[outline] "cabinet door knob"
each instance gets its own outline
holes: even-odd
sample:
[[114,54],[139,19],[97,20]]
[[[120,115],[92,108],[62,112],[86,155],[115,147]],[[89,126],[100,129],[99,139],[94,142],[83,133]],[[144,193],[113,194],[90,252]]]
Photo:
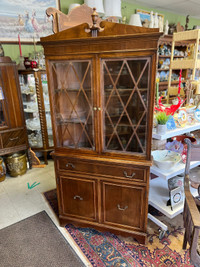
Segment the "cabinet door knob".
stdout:
[[83,200],[83,198],[77,195],[75,195],[74,198],[75,199]]
[[101,111],[101,107],[96,108],[99,110],[97,111]]
[[129,176],[125,170],[124,172],[124,176],[127,178],[132,178],[136,175],[135,174],[133,171],[132,175]]
[[97,109],[97,107],[93,107],[93,110],[96,111]]
[[67,163],[66,166],[67,168],[72,167],[74,169],[75,169],[75,165],[71,163]]
[[127,209],[129,207],[127,206],[123,207],[125,208],[121,207],[120,206],[118,203],[117,208],[121,211],[123,211]]

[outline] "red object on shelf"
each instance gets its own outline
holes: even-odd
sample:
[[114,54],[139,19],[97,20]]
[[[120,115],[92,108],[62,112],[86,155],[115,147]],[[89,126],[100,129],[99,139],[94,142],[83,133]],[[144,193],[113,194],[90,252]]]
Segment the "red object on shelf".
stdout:
[[181,101],[180,97],[176,97],[178,98],[178,104],[174,105],[169,106],[171,107],[166,107],[161,103],[162,95],[159,99],[158,103],[159,107],[158,109],[155,105],[155,110],[162,112],[164,112],[168,115],[174,115],[175,111],[179,109],[179,108],[185,101],[186,100],[182,101]]
[[33,60],[31,62],[31,68],[37,68],[37,62]]
[[179,80],[178,91],[178,95],[180,95],[181,85],[182,71],[182,69],[180,69]]
[[22,57],[21,43],[20,39],[20,35],[18,33],[18,37],[19,47],[20,57]]

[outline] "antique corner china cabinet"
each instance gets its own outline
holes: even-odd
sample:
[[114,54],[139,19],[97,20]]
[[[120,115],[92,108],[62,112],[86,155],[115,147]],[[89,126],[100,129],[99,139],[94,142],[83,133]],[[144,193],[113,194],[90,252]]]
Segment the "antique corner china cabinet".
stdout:
[[28,150],[28,141],[25,123],[22,102],[16,63],[12,61],[10,57],[0,57],[0,155],[4,155],[24,150],[28,153],[27,148]]
[[93,227],[102,230],[132,236],[143,244],[146,240],[150,164],[152,164],[151,155],[151,145],[153,112],[157,46],[160,34],[157,29],[149,29],[105,21],[101,21],[100,26],[95,23],[91,26],[86,23],[56,33],[41,39],[41,43],[44,47],[50,95],[54,141],[54,156],[59,208],[59,216],[60,224],[63,225],[69,222],[80,225]]

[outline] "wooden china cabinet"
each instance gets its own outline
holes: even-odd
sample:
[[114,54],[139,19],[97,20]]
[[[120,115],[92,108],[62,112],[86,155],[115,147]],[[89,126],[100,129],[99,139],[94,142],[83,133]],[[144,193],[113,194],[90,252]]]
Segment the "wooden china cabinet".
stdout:
[[4,155],[28,149],[28,141],[25,123],[22,102],[19,84],[19,80],[17,70],[16,63],[12,61],[10,57],[0,57],[0,155]]
[[136,238],[140,243],[145,243],[146,235],[148,204],[149,178],[150,167],[152,163],[151,154],[151,144],[157,47],[160,34],[157,29],[148,29],[104,21],[102,21],[99,28],[95,23],[90,27],[85,23],[40,39],[44,49],[50,94],[50,99],[55,150],[53,154],[55,165],[60,224],[64,225],[69,222],[79,225],[93,227],[106,231],[111,231],[118,234],[130,235]]

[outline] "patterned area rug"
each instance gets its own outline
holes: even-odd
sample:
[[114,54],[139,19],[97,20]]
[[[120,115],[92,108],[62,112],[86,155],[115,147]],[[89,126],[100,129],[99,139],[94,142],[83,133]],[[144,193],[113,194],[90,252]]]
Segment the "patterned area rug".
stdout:
[[[155,266],[163,267],[167,266],[174,267],[174,266],[181,267],[185,267],[194,266],[190,264],[189,251],[187,250],[182,250],[183,237],[184,233],[182,215],[178,215],[173,220],[169,219],[150,207],[150,212],[155,216],[168,225],[168,230],[162,240],[159,240],[159,227],[149,220],[148,223],[148,240],[147,245],[142,245],[140,244],[132,238],[126,238],[106,232],[102,233],[96,230],[89,228],[84,228],[76,227],[68,223],[65,227],[68,232],[87,258],[91,265],[97,267],[120,267],[145,266],[157,267]],[[44,193],[45,198],[52,208],[56,215],[58,215],[58,210],[56,190],[52,190]]]

